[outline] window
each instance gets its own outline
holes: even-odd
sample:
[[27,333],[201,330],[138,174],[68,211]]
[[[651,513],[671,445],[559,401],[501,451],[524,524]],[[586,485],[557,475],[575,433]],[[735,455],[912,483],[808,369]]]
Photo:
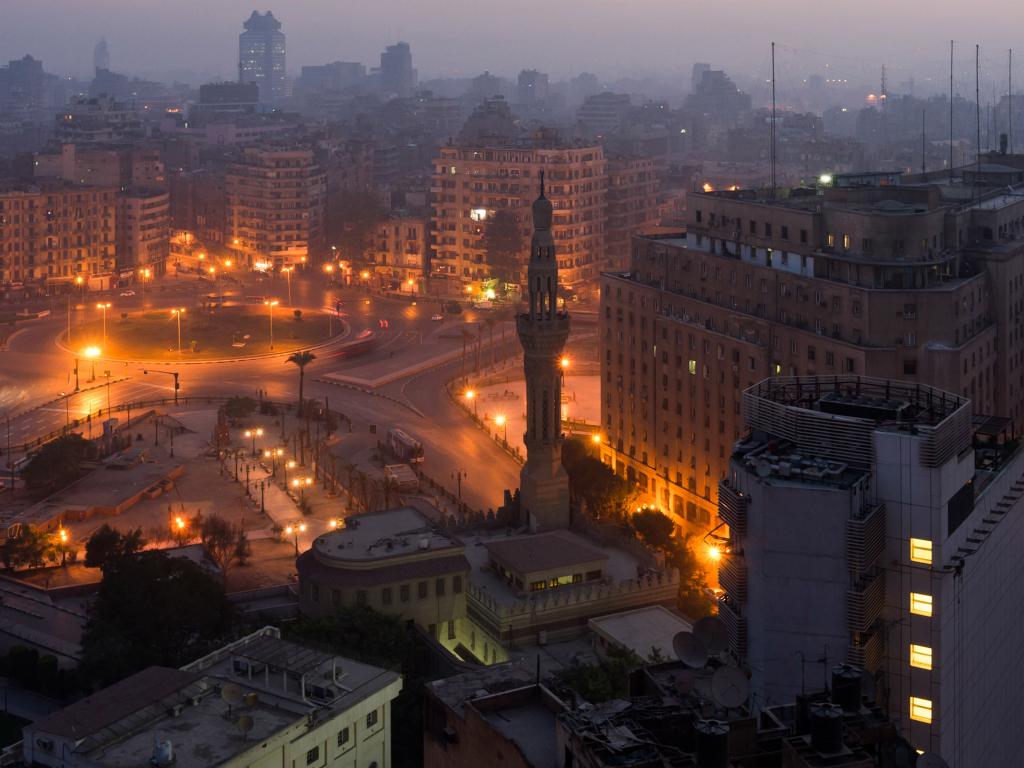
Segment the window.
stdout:
[[462,591],[462,578],[459,574],[453,577],[453,594],[460,594]]
[[688,362],[688,371],[690,375],[696,375],[696,360],[690,359]]
[[426,581],[422,581],[418,583],[418,596],[420,599],[424,599],[427,597],[428,585]]
[[371,728],[378,724],[379,715],[378,710],[375,709],[367,714],[366,719],[366,728]]
[[834,233],[826,233],[826,245],[830,248],[834,247],[835,243],[835,237]]
[[909,715],[912,720],[928,724],[932,723],[932,700],[911,696],[909,700]]
[[319,746],[315,746],[307,751],[306,756],[306,764],[311,765],[319,761]]
[[392,587],[384,587],[382,590],[382,601],[383,605],[392,605]]
[[851,238],[849,234],[843,234],[843,250],[849,250],[851,243]]
[[910,613],[917,615],[931,617],[932,615],[933,599],[931,595],[911,592],[910,595]]
[[367,595],[365,590],[358,590],[356,594],[356,604],[361,606],[366,605],[367,599]]
[[337,737],[337,746],[341,747],[348,743],[350,739],[350,730],[347,726],[338,732]]
[[933,561],[932,554],[932,544],[931,540],[912,538],[910,540],[910,560],[913,562],[931,565]]
[[436,596],[444,596],[445,592],[445,578],[440,578],[436,580],[435,588]]
[[919,645],[910,644],[909,662],[912,667],[927,670],[932,670],[932,657],[933,655],[931,647]]

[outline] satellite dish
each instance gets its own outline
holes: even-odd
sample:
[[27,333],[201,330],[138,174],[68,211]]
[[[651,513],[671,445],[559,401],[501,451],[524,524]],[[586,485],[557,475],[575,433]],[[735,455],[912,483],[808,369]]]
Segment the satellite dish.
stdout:
[[694,636],[704,644],[709,654],[715,656],[725,651],[728,644],[728,631],[724,623],[718,618],[714,616],[707,616],[694,623],[693,630]]
[[252,717],[248,715],[242,715],[236,722],[236,726],[245,738],[254,726],[254,721]]
[[237,705],[242,703],[244,699],[244,693],[240,686],[234,683],[224,683],[221,689],[221,697],[223,701],[232,706]]
[[258,694],[254,692],[249,692],[244,695],[244,702],[247,706],[252,707],[256,705],[259,699]]
[[692,632],[680,631],[674,637],[672,643],[674,651],[678,659],[688,666],[697,669],[702,668],[706,665],[708,658],[708,652],[706,647]]
[[948,764],[940,755],[933,753],[925,753],[918,756],[916,764],[917,768],[949,768]]
[[735,667],[720,667],[712,677],[712,697],[719,705],[728,709],[739,707],[747,701],[749,694],[749,682],[743,671]]

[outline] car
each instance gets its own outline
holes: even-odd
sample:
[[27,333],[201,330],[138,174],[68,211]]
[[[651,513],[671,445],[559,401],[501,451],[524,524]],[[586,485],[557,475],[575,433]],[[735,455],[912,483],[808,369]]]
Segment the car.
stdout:
[[440,322],[444,320],[444,316],[440,313],[436,313],[431,316],[431,320],[435,322]]
[[127,291],[122,291],[120,294],[121,297],[129,297],[134,296],[136,295],[135,291],[131,290],[125,290]]

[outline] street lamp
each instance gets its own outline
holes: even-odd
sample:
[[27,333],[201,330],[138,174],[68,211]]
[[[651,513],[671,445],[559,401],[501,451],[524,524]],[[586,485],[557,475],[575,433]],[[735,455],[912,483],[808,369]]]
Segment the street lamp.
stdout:
[[407,285],[409,286],[410,297],[413,294],[414,290],[415,283],[414,279],[410,277],[407,281]]
[[69,398],[70,396],[68,392],[61,391],[60,396],[65,398],[66,412],[66,429],[70,428],[69,403]]
[[328,526],[331,530],[335,530],[339,527],[340,521],[336,518],[332,518],[328,520]]
[[465,392],[465,396],[467,401],[472,402],[474,410],[474,416],[477,416],[478,410],[476,395],[477,394],[474,390],[470,389]]
[[600,445],[602,442],[602,436],[598,433],[593,433],[591,436],[591,442],[596,445]]
[[292,487],[299,489],[300,499],[300,503],[304,502],[304,493],[305,487],[311,486],[313,482],[312,478],[308,476],[304,478],[294,478],[292,481]]
[[58,532],[61,549],[61,564],[63,568],[66,564],[66,545],[68,541],[68,534],[67,530],[61,527]]
[[172,316],[176,317],[177,321],[178,356],[180,356],[182,351],[181,342],[181,316],[186,312],[186,308],[174,308],[170,310]]
[[299,553],[298,544],[298,534],[306,531],[307,527],[305,523],[301,521],[301,523],[288,525],[285,529],[285,534],[294,536],[294,550],[297,557]]
[[495,424],[498,426],[503,427],[504,433],[503,442],[507,445],[507,417],[503,414],[498,414],[495,418]]
[[174,519],[174,523],[173,530],[175,536],[178,540],[180,546],[184,543],[186,535],[186,530],[188,526],[188,522],[183,516],[176,516]]
[[107,311],[112,306],[110,302],[99,302],[96,307],[102,311],[102,342],[103,346],[106,346],[106,319]]
[[467,472],[463,469],[455,469],[452,474],[453,479],[457,479],[457,484],[458,498],[461,502],[462,479],[467,476]]
[[277,458],[283,455],[284,449],[279,447],[277,448],[263,450],[263,456],[265,459],[269,458],[272,462],[272,476],[276,476]]
[[143,294],[145,293],[145,286],[146,282],[152,277],[152,272],[150,268],[145,268],[140,271],[141,278],[142,278],[140,282]]
[[96,346],[89,346],[82,350],[82,355],[86,358],[90,359],[91,363],[91,375],[90,382],[95,380],[95,360],[100,356],[102,352],[100,348]]
[[294,469],[296,466],[296,460],[289,460],[284,466],[284,475],[283,479],[286,487],[288,482],[287,471],[289,469]]
[[255,446],[255,441],[257,437],[262,437],[264,433],[263,428],[258,428],[254,429],[245,430],[245,438],[251,438],[252,442],[252,456],[258,456]]
[[278,305],[279,301],[276,299],[264,300],[264,305],[269,306],[270,326],[270,350],[272,351],[274,347],[273,340],[273,313],[274,307]]

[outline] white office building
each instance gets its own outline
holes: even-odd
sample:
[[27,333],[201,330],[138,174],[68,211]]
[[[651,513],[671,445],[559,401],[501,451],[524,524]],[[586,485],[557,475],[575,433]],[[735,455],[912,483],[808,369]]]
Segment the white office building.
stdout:
[[727,479],[721,482],[719,504],[723,527],[710,535],[720,548],[721,616],[729,628],[731,649],[751,669],[754,703],[763,708],[820,686],[834,663],[848,662],[866,670],[864,681],[915,748],[940,755],[953,768],[1020,764],[1018,736],[1024,723],[1024,669],[1019,661],[1024,642],[1024,457],[1010,431],[1009,420],[972,416],[970,400],[926,386],[846,375],[826,377],[774,377],[745,391],[743,401],[749,435],[735,446]]

